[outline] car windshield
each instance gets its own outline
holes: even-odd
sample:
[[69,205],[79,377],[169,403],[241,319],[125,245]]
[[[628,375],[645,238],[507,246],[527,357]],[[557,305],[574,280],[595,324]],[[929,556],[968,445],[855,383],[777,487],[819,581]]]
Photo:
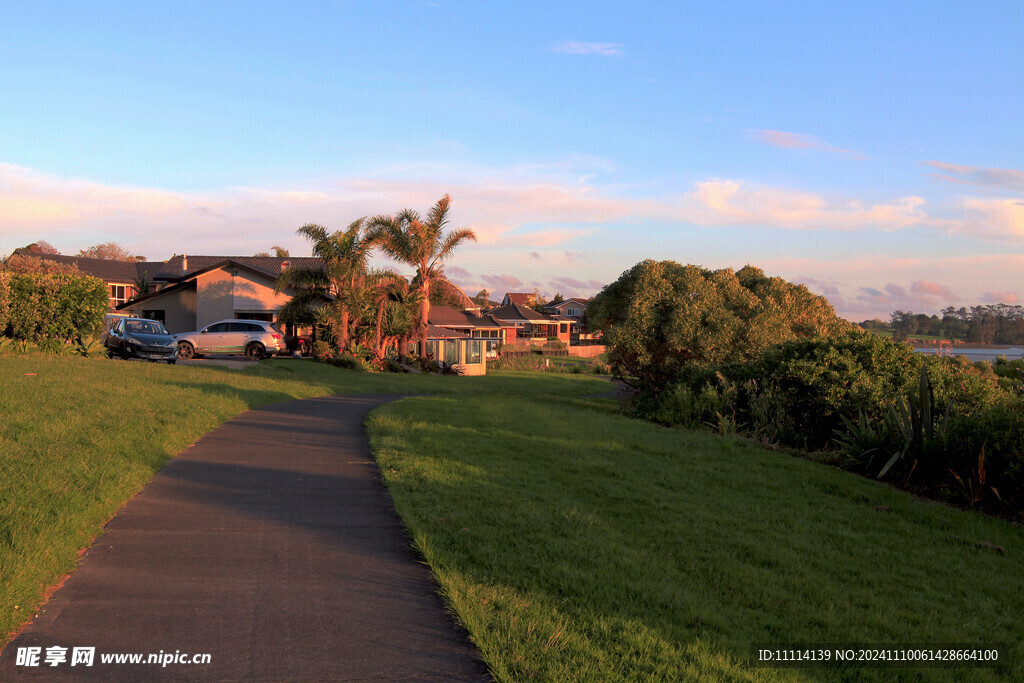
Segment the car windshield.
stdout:
[[126,323],[126,331],[129,333],[155,335],[168,335],[166,328],[160,323],[156,321],[140,320],[128,320]]

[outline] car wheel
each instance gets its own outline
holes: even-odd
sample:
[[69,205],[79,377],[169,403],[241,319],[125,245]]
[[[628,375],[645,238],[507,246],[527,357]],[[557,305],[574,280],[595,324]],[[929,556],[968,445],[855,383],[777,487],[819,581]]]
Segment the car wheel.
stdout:
[[196,354],[193,346],[187,342],[181,342],[178,346],[178,356],[180,359],[187,360],[194,358]]
[[258,361],[264,357],[265,353],[264,347],[258,343],[251,343],[246,347],[245,352],[246,357],[252,360]]

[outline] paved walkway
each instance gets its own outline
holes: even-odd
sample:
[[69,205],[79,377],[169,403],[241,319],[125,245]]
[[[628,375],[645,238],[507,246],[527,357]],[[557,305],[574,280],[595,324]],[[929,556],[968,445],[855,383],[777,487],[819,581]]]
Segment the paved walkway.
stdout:
[[[293,401],[247,412],[214,430],[171,462],[112,521],[81,559],[80,566],[44,607],[34,622],[5,648],[0,659],[0,679],[191,680],[286,681],[386,679],[489,679],[479,654],[444,609],[427,567],[417,560],[372,459],[362,425],[366,413],[395,396],[357,396]],[[100,653],[162,653],[210,653],[210,664],[128,665],[100,664]],[[54,666],[16,667],[17,647],[67,647],[68,662]],[[96,647],[95,665],[70,667],[73,647]]]

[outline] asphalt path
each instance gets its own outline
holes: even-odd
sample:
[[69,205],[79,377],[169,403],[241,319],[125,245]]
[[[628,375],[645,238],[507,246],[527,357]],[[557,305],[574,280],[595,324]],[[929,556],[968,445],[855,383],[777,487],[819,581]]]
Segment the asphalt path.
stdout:
[[[193,680],[278,681],[395,679],[412,680],[491,680],[478,652],[445,609],[428,568],[416,557],[372,458],[362,424],[369,410],[398,396],[352,396],[293,401],[249,411],[215,429],[170,462],[110,523],[82,557],[78,567],[27,628],[0,653],[0,680]],[[156,654],[160,664],[101,663],[103,654]],[[76,648],[94,648],[93,666],[73,662]],[[24,648],[38,648],[39,666],[18,665],[17,656],[33,653]],[[51,667],[45,658],[65,647],[64,660]],[[209,663],[183,663],[196,655],[209,655]]]

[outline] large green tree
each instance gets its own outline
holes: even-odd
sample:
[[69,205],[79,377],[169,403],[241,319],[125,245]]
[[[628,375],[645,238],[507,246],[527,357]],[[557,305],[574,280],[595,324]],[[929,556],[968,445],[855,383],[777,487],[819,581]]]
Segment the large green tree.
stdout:
[[419,354],[425,356],[432,288],[443,279],[443,262],[450,257],[459,245],[468,240],[476,240],[476,234],[469,228],[446,230],[451,200],[446,194],[429,211],[424,221],[415,210],[405,209],[393,216],[376,216],[370,222],[372,239],[384,252],[397,261],[416,268],[413,286],[420,294],[420,309],[415,330],[420,339]]
[[849,328],[849,324],[837,317],[827,300],[808,291],[805,287],[767,276],[759,269],[748,265],[736,273],[730,269],[714,270],[668,261],[643,260],[603,290],[587,308],[587,319],[594,328],[603,330],[613,369],[619,376],[635,380],[640,388],[655,391],[689,371],[725,362],[752,360],[770,345],[793,339],[832,335]]
[[289,287],[296,290],[296,294],[282,310],[281,316],[299,323],[314,319],[313,310],[323,310],[338,347],[348,351],[352,338],[352,331],[359,323],[359,318],[364,310],[367,295],[367,266],[369,255],[375,244],[373,237],[365,230],[366,218],[361,218],[349,224],[348,228],[331,233],[323,226],[312,224],[305,225],[296,231],[312,243],[312,255],[322,260],[321,267],[292,267],[283,271],[276,280],[275,289],[278,293]]

